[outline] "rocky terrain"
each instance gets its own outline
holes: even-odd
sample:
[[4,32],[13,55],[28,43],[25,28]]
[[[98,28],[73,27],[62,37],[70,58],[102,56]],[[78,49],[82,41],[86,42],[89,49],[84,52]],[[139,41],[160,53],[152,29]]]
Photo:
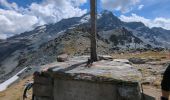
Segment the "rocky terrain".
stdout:
[[142,74],[143,79],[142,82],[142,83],[146,85],[150,85],[154,86],[158,88],[160,88],[160,83],[162,79],[162,76],[164,72],[167,67],[168,63],[170,63],[170,56],[169,52],[157,52],[150,51],[141,53],[140,52],[134,53],[133,54],[131,53],[117,54],[113,54],[113,56],[114,58],[129,59],[129,60],[133,66],[137,68]]
[[[0,83],[12,76],[20,70],[27,66],[36,67],[55,61],[58,55],[62,53],[66,53],[70,56],[81,55],[88,55],[90,51],[90,31],[89,18],[90,18],[89,14],[86,14],[81,17],[77,17],[73,18],[65,19],[62,20],[57,23],[40,26],[31,31],[22,33],[18,35],[11,37],[6,40],[0,40],[0,69],[1,67],[0,74]],[[168,48],[170,47],[168,43],[169,42],[168,35],[169,31],[161,28],[154,28],[150,29],[140,22],[133,22],[127,23],[123,22],[115,16],[110,11],[104,11],[99,14],[98,13],[97,28],[98,29],[97,40],[98,54],[106,54],[104,55],[115,53],[120,53],[126,51],[132,52],[138,50],[142,51],[151,50],[163,50],[160,48]]]

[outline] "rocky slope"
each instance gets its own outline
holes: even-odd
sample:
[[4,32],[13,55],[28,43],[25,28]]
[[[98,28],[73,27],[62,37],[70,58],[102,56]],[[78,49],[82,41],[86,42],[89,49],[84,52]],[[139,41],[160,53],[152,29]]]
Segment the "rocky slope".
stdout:
[[154,35],[157,40],[158,41],[162,41],[162,45],[163,43],[165,47],[168,48],[170,47],[170,30],[167,30],[159,27],[155,27],[151,29],[154,31]]
[[145,26],[143,23],[139,22],[132,22],[128,23],[125,23],[125,25],[128,29],[132,31],[135,36],[141,39],[143,40],[141,41],[145,41],[145,43],[152,45],[154,47],[164,47],[164,44],[162,42],[157,40],[155,36],[155,32],[151,29],[150,28]]

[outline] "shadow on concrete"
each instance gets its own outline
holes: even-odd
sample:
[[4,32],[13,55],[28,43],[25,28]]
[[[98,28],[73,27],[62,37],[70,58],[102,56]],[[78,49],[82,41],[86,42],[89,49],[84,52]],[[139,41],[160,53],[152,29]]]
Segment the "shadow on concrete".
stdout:
[[83,62],[81,63],[75,64],[68,67],[69,68],[62,69],[59,71],[63,71],[63,72],[71,70],[77,68],[75,67],[79,67],[79,66],[87,63],[88,62]]
[[[75,69],[75,68],[80,66],[84,64],[87,64],[87,62],[80,62],[82,63],[78,63],[70,66],[66,68],[57,70],[57,72],[64,72]],[[49,71],[55,71],[55,68],[57,68],[57,65],[56,67],[50,68]]]
[[148,95],[146,94],[142,94],[142,100],[156,100],[156,98]]

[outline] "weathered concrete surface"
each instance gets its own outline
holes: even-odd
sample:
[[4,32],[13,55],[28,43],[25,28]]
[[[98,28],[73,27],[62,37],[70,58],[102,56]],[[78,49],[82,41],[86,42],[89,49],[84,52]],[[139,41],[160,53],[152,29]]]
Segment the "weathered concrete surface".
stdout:
[[[141,75],[135,68],[128,64],[121,62],[112,61],[108,60],[103,60],[93,63],[92,67],[88,68],[86,65],[87,57],[76,57],[64,62],[57,62],[47,65],[41,67],[46,69],[47,70],[40,75],[40,76],[36,76],[35,79],[36,81],[38,78],[43,82],[39,81],[35,82],[35,84],[44,84],[43,90],[41,91],[48,91],[48,93],[46,94],[43,93],[35,93],[36,89],[40,89],[35,85],[34,90],[33,88],[34,95],[42,99],[43,96],[50,99],[46,99],[49,100],[140,100],[141,97],[140,92],[140,87],[138,83],[141,79]],[[45,85],[43,81],[46,79],[41,79],[39,78],[41,77],[46,77],[54,80],[50,81],[46,81],[47,82]],[[47,95],[50,91],[49,92],[50,88],[52,92],[52,94],[51,95]],[[48,83],[49,82],[50,86],[46,84]],[[52,90],[51,86],[53,87]]]
[[136,85],[129,85],[129,86],[125,84],[123,85],[116,84],[118,85],[113,84],[97,83],[82,81],[64,80],[55,80],[54,85],[54,91],[55,95],[54,96],[54,100],[140,100],[140,96],[139,87]]

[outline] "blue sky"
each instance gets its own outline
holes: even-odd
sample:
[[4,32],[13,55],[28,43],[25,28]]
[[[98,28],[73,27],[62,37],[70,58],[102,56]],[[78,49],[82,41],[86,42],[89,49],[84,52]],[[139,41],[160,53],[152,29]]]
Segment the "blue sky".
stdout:
[[[126,15],[131,15],[131,13],[136,13],[134,14],[140,15],[147,18],[152,18],[159,17],[170,18],[170,14],[169,12],[170,8],[169,3],[170,5],[170,0],[141,0],[138,4],[134,6],[133,10],[130,11],[130,12],[123,14]],[[18,6],[26,8],[27,7],[33,3],[40,3],[44,0],[6,0],[10,3],[14,2],[19,5]],[[89,11],[89,0],[87,0],[87,3],[85,3],[79,7],[82,9],[88,9]],[[98,10],[101,11],[103,10],[101,6],[101,4],[100,0],[98,0]],[[118,16],[122,14],[121,11],[113,11],[113,13],[114,13]],[[138,10],[138,6],[140,5],[144,5],[142,9],[140,10]],[[0,8],[3,8],[5,7],[2,7],[0,4]]]
[[[132,10],[126,13],[124,13],[123,14],[128,16],[132,14],[133,13],[134,13],[141,16],[152,19],[158,17],[170,18],[170,14],[169,12],[170,8],[169,3],[170,5],[170,0],[141,0],[138,4],[134,5]],[[80,7],[83,9],[87,9],[90,10],[88,9],[89,7],[89,1]],[[102,6],[100,0],[98,0],[98,10],[99,12],[103,10],[101,6]],[[123,13],[121,11],[112,10],[114,11],[112,12],[118,16],[119,16]],[[143,5],[141,9],[140,8],[140,11],[138,7],[141,5]]]
[[6,0],[10,3],[14,2],[18,4],[18,6],[27,7],[30,5],[32,5],[30,4],[34,2],[39,3],[43,1],[41,0]]
[[[132,10],[126,13],[124,13],[123,14],[128,16],[132,14],[133,13],[137,14],[138,15],[142,16],[146,18],[155,19],[153,18],[159,17],[170,18],[170,14],[169,12],[170,8],[169,3],[170,5],[170,0],[141,0],[140,2],[135,5],[134,5]],[[112,12],[118,16],[119,16],[123,13],[121,11],[112,10],[114,11]],[[98,6],[98,10],[101,11],[103,10],[101,6],[102,6],[101,3],[102,2],[99,2],[101,0],[98,0]],[[81,7],[84,9],[85,7],[85,9],[89,8],[89,2],[85,4]],[[140,10],[137,8],[141,5],[143,5],[141,9]],[[127,0],[123,0],[125,1]]]
[[170,0],[142,0],[140,4],[143,4],[144,6],[141,10],[137,10],[135,9],[129,13],[135,13],[141,16],[143,16],[147,18],[152,18],[159,17],[170,18],[170,14],[169,12],[170,8],[169,3],[170,5]]
[[[54,23],[59,21],[64,18],[76,17],[81,16],[86,13],[89,12],[89,0],[0,0],[0,22],[1,20],[0,27],[0,38],[4,38],[27,31],[31,30],[38,26],[50,23]],[[97,0],[98,4],[98,12],[100,12],[105,9],[112,11],[113,13],[123,21],[128,22],[136,21],[138,22],[142,22],[147,26],[151,28],[152,27],[161,27],[170,30],[170,14],[169,12],[170,8],[169,3],[170,5],[170,0]]]

